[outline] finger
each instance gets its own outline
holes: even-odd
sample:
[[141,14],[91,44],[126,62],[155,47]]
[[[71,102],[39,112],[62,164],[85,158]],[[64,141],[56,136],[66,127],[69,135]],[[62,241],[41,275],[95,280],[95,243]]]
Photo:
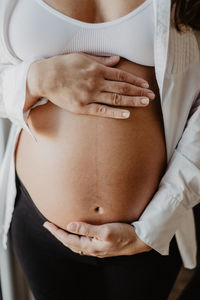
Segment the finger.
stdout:
[[71,234],[62,229],[58,227],[52,223],[48,222],[45,222],[43,225],[46,229],[50,231],[56,238],[65,244],[72,244],[70,245],[76,244],[76,246],[79,242],[80,238],[78,235]]
[[151,99],[151,100],[155,99],[155,95],[153,91],[139,87],[129,83],[119,82],[104,80],[103,85],[102,83],[101,91],[104,92],[104,91],[107,92],[116,93],[124,95],[141,96],[145,96]]
[[50,222],[46,221],[43,225],[43,227],[44,227],[52,233],[55,233],[59,228],[54,224]]
[[91,253],[92,251],[92,237],[80,236],[76,234],[70,234],[66,235],[65,233],[66,232],[61,230],[57,236],[56,237],[66,246],[71,249],[75,249],[78,252],[82,251],[85,253]]
[[91,55],[84,52],[82,54],[90,58],[99,63],[103,64],[103,65],[111,67],[115,65],[120,62],[120,57],[119,55],[107,56],[106,57],[102,56]]
[[106,67],[103,72],[105,80],[106,79],[116,81],[120,81],[130,83],[144,88],[148,88],[149,86],[149,84],[143,79],[135,75],[120,69],[108,67]]
[[55,236],[57,237],[61,237],[65,236],[65,238],[70,235],[65,231],[61,229],[54,224],[47,221],[43,224],[43,228],[44,227]]
[[83,222],[72,222],[67,225],[67,230],[73,233],[89,237],[98,239],[102,239],[103,238],[102,231],[102,229],[104,233],[103,225],[94,225]]
[[146,106],[149,104],[149,98],[144,97],[140,97],[126,96],[120,94],[114,93],[100,93],[94,98],[94,102],[98,102],[103,103],[110,105],[119,106],[141,107]]
[[97,240],[98,239],[86,236],[79,236],[76,234],[70,234],[63,230],[59,228],[53,224],[49,222],[45,222],[43,225],[46,229],[50,231],[53,236],[58,240],[66,247],[70,249],[75,252],[80,254],[81,250],[86,255],[93,256],[97,256],[102,250],[102,242]]
[[131,113],[127,110],[124,110],[107,106],[105,105],[94,103],[89,103],[85,107],[84,106],[82,110],[84,114],[92,115],[100,117],[105,117],[117,119],[125,119],[129,118],[130,114]]
[[108,246],[102,241],[95,238],[85,237],[87,236],[81,236],[79,240],[80,241],[74,241],[72,245],[72,243],[68,243],[67,246],[69,248],[73,251],[80,254],[81,251],[82,253],[83,251],[84,255],[99,257],[105,257],[108,252]]
[[[64,230],[59,228],[55,225],[54,224],[49,222],[45,222],[43,225],[47,230],[51,232],[56,238],[66,246],[75,247],[81,247],[81,243],[83,243],[83,238],[81,241],[81,237],[77,236],[79,235],[70,234],[65,231]],[[88,241],[90,240],[89,238]]]

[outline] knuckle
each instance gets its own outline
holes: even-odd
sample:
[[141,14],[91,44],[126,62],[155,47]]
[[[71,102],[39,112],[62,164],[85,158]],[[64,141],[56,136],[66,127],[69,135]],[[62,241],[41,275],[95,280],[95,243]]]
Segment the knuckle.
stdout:
[[137,98],[133,98],[131,101],[131,104],[134,106],[139,106],[140,103],[138,99]]
[[98,82],[97,78],[93,76],[89,77],[87,81],[89,89],[93,89],[97,86],[97,82]]
[[130,87],[128,85],[124,85],[122,88],[122,93],[124,94],[128,94],[130,91]]
[[132,89],[133,95],[137,97],[142,96],[142,94],[143,90],[138,87],[134,86],[133,85],[133,89],[132,87],[133,91]]
[[118,76],[119,81],[125,81],[126,79],[125,73],[124,72],[120,72],[119,71]]
[[94,63],[91,63],[88,67],[88,71],[93,72],[95,72],[97,67],[97,65],[94,61]]
[[100,72],[101,70],[101,69],[98,63],[93,63],[89,66],[88,70],[90,74],[94,76]]
[[103,228],[102,229],[102,235],[104,238],[104,239],[109,241],[111,238],[111,232],[109,228],[105,227]]
[[102,65],[98,63],[96,63],[95,66],[95,72],[98,76],[100,72],[101,74],[103,70],[103,65]]
[[91,103],[87,105],[86,105],[84,109],[84,113],[88,115],[96,115],[96,104],[92,103]]
[[138,89],[138,92],[139,96],[143,96],[144,92],[142,89]]
[[84,225],[82,224],[77,223],[76,226],[76,231],[79,232],[83,231],[84,229]]
[[107,112],[107,108],[105,106],[98,104],[97,103],[96,108],[97,113],[105,114]]
[[110,117],[114,118],[119,117],[120,113],[119,114],[119,109],[110,109],[109,112]]
[[114,110],[110,109],[112,110],[108,110],[109,117],[114,118],[116,114]]
[[113,96],[113,100],[112,100],[114,105],[120,105],[122,100],[122,96],[120,94],[114,93]]

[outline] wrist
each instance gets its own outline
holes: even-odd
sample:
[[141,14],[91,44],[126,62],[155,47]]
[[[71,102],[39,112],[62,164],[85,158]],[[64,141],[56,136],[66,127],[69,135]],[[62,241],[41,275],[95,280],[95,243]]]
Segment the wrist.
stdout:
[[137,251],[137,253],[150,252],[148,251],[152,250],[152,248],[141,240],[137,235],[136,240],[136,244],[135,244]]
[[26,99],[25,104],[23,110],[23,112],[25,112],[32,106],[33,106],[42,95],[41,90],[42,92],[42,80],[40,80],[40,76],[41,72],[40,73],[41,68],[41,64],[42,60],[39,61],[39,60],[32,63],[31,63],[27,73],[26,84]]
[[132,250],[133,254],[136,254],[146,252],[148,252],[153,249],[142,240],[139,237],[136,233],[135,230],[134,226],[131,225],[133,231],[133,235]]

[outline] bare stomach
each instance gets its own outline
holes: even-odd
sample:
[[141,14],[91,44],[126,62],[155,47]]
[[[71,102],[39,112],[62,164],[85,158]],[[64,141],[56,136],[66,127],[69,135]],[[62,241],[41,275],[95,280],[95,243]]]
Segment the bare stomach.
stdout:
[[71,221],[84,221],[93,224],[101,224],[109,222],[132,222],[138,218],[156,191],[166,163],[166,154],[162,115],[160,107],[160,100],[154,72],[154,68],[137,65],[122,58],[120,63],[117,67],[142,77],[148,80],[151,88],[156,94],[156,99],[147,107],[133,108],[127,107],[131,113],[129,119],[115,119],[85,115],[80,115],[63,110],[50,102],[45,105],[37,107],[30,112],[28,122],[37,139],[37,143],[22,129],[16,148],[16,171],[38,209],[47,219],[61,227],[66,229],[66,224]]

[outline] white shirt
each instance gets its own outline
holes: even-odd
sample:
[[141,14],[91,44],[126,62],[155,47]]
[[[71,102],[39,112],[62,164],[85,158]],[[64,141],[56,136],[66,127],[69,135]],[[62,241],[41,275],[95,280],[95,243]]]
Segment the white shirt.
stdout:
[[[199,153],[200,141],[200,109],[197,109],[190,119],[184,132],[190,110],[200,91],[200,52],[198,42],[199,34],[192,31],[180,34],[170,25],[170,0],[154,0],[155,20],[155,26],[154,55],[156,76],[160,92],[166,140],[168,163],[168,168],[161,182],[158,190],[138,221],[132,223],[140,239],[160,253],[164,255],[168,254],[170,240],[175,234],[185,268],[192,268],[196,267],[196,245],[194,219],[192,207],[200,202],[200,157]],[[0,157],[0,224],[1,236],[4,248],[6,249],[7,237],[13,212],[16,193],[15,179],[14,152],[19,133],[22,127],[34,138],[26,123],[29,112],[23,113],[23,109],[25,101],[26,77],[30,64],[39,57],[36,57],[30,60],[22,61],[13,54],[6,39],[6,28],[10,13],[17,0],[0,0],[0,136],[1,140]],[[49,100],[42,98],[33,107],[44,104]]]

